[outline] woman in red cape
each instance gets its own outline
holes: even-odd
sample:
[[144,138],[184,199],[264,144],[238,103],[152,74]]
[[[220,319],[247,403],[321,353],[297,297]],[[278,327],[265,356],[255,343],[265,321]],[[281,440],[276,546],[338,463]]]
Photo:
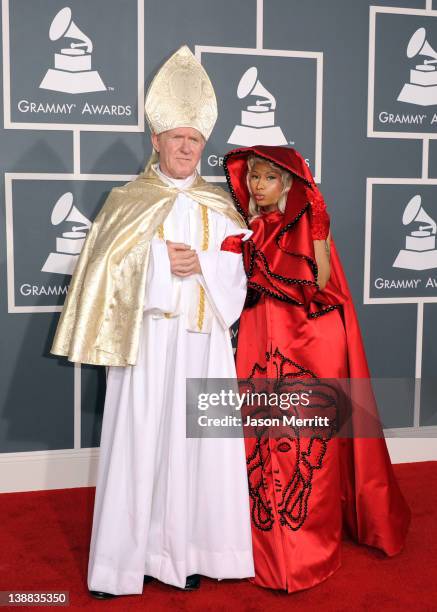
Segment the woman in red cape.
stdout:
[[[330,240],[329,219],[324,201],[304,160],[296,150],[280,147],[255,146],[231,151],[224,158],[223,167],[236,207],[250,225],[253,235],[247,240],[230,236],[223,244],[221,249],[242,252],[248,280],[248,299],[240,320],[237,351],[237,375],[243,379],[278,379],[282,381],[308,377],[312,379],[369,379],[370,375],[354,306],[334,242]],[[397,554],[403,546],[410,519],[410,513],[395,479],[382,431],[371,437],[358,437],[356,416],[351,416],[352,435],[340,438],[333,435],[317,435],[304,438],[246,437],[246,449],[252,521],[253,546],[256,576],[253,580],[257,585],[294,592],[311,587],[326,579],[340,567],[340,543],[343,532],[360,543],[379,548],[389,556]],[[283,193],[283,212],[277,209],[266,213],[259,206],[255,217],[249,211],[250,202],[248,161],[253,158],[275,164],[276,170],[289,172],[292,180],[287,194]],[[327,282],[320,283],[315,246],[320,239],[331,246]],[[366,395],[365,411],[380,425],[372,393]]]

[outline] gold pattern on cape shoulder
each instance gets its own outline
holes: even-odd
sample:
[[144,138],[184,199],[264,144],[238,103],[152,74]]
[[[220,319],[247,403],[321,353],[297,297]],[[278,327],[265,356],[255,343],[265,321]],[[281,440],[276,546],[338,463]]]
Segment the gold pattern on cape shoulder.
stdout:
[[[53,354],[67,357],[73,362],[110,366],[136,365],[143,311],[150,245],[150,241],[171,210],[178,193],[177,188],[165,184],[147,164],[145,171],[134,180],[123,186],[113,188],[89,231],[72,277],[51,350]],[[208,183],[198,175],[191,187],[184,190],[194,201],[230,218],[240,227],[245,227],[244,221],[235,209],[229,195],[221,189]]]

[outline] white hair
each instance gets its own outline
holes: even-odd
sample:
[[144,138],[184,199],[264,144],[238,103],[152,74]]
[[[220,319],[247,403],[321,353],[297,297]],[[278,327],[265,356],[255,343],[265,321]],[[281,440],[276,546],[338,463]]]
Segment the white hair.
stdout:
[[[284,213],[286,205],[287,196],[292,184],[293,178],[290,172],[284,169],[270,161],[261,157],[254,155],[250,155],[247,160],[247,167],[248,167],[246,179],[250,195],[250,185],[249,186],[250,173],[257,163],[266,163],[274,170],[280,173],[283,189],[278,201],[278,208],[281,213]],[[260,208],[251,194],[250,196],[248,212],[249,210],[249,218],[252,219],[260,215]]]

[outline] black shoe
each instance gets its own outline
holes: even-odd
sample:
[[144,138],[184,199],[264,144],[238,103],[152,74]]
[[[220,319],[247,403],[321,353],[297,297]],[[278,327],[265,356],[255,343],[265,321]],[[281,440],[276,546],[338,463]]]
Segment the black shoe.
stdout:
[[95,591],[91,590],[89,592],[91,596],[95,597],[94,598],[102,600],[109,599],[117,597],[118,596],[110,593],[108,593],[99,591]]
[[146,584],[147,584],[154,580],[154,578],[152,576],[146,575],[145,574],[143,583]]
[[196,574],[187,577],[186,582],[186,584],[184,590],[189,591],[191,591],[199,589],[200,585],[200,575]]

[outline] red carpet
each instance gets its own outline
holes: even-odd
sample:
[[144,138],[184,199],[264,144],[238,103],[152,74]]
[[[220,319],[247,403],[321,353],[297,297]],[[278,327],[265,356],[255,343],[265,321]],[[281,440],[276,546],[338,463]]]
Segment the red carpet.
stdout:
[[310,590],[290,595],[275,592],[256,587],[244,581],[216,581],[205,579],[199,592],[186,593],[156,582],[145,586],[143,595],[123,597],[108,601],[96,601],[87,594],[86,575],[94,489],[72,489],[43,492],[17,493],[0,495],[1,512],[0,569],[0,591],[13,590],[61,590],[70,592],[70,609],[115,610],[129,611],[144,610],[205,610],[223,611],[234,610],[251,611],[299,610],[348,611],[353,610],[380,611],[406,609],[410,612],[437,612],[437,462],[395,465],[397,477],[413,513],[413,519],[405,550],[399,556],[389,559],[377,551],[345,542],[343,546],[343,564],[339,571],[322,584]]

